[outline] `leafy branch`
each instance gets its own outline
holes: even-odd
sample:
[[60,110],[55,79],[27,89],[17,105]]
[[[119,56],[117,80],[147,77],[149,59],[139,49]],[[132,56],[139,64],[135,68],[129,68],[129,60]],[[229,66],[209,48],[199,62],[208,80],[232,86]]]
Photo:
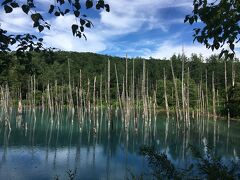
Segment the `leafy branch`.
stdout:
[[[88,18],[86,14],[82,14],[83,8],[87,9],[93,9],[95,6],[95,9],[100,10],[102,9],[109,13],[110,9],[109,4],[106,4],[104,0],[86,0],[82,2],[79,0],[55,0],[54,4],[50,4],[48,9],[47,14],[54,17],[63,16],[67,14],[71,14],[75,16],[76,22],[71,25],[71,29],[74,36],[80,38],[84,37],[86,41],[88,39],[84,33],[86,28],[92,28],[93,24]],[[22,12],[30,16],[33,24],[33,28],[36,28],[40,33],[46,29],[50,30],[52,25],[48,23],[42,12],[38,12],[38,8],[33,0],[27,0],[23,1],[15,0],[4,0],[1,4],[6,14],[10,14],[16,9],[21,8]],[[43,47],[43,39],[29,34],[9,35],[7,31],[0,27],[0,50],[4,52],[12,51],[9,46],[17,44],[18,49],[16,50],[23,51],[40,51]]]
[[193,9],[192,14],[186,16],[184,22],[188,22],[191,25],[195,24],[197,26],[194,30],[193,38],[195,42],[196,40],[200,43],[205,45],[207,49],[215,50],[222,49],[220,55],[220,59],[223,55],[227,58],[233,59],[235,54],[235,44],[239,43],[240,39],[240,25],[239,27],[240,19],[240,0],[223,0],[217,1],[210,3],[206,0],[193,0]]

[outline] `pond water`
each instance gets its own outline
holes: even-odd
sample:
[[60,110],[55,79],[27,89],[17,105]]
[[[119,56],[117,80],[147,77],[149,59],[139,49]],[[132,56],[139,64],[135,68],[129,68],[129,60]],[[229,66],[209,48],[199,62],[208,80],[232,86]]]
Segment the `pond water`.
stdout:
[[[221,120],[216,121],[203,119],[192,119],[191,128],[186,131],[176,128],[176,121],[172,118],[167,120],[165,114],[159,113],[156,117],[156,119],[148,122],[149,126],[144,126],[143,120],[139,118],[138,129],[136,130],[131,122],[127,131],[122,128],[122,121],[117,113],[113,112],[111,116],[112,126],[108,122],[107,114],[93,116],[87,116],[80,120],[77,115],[73,115],[65,111],[58,115],[51,116],[49,112],[43,112],[37,109],[35,113],[26,110],[21,116],[17,116],[14,110],[11,115],[11,125],[12,129],[10,133],[4,126],[0,126],[0,179],[16,179],[20,180],[31,179],[53,179],[57,177],[60,179],[64,179],[68,178],[67,171],[76,171],[76,179],[126,179],[132,173],[138,175],[147,171],[148,167],[146,159],[139,155],[139,148],[143,145],[154,145],[161,151],[165,152],[172,161],[179,167],[187,167],[191,161],[191,153],[188,147],[189,143],[195,146],[202,146],[204,141],[213,147],[213,151],[227,160],[237,159],[240,154],[240,123],[235,121],[231,122],[229,129],[227,121]],[[93,124],[97,124],[97,128],[93,128]]]

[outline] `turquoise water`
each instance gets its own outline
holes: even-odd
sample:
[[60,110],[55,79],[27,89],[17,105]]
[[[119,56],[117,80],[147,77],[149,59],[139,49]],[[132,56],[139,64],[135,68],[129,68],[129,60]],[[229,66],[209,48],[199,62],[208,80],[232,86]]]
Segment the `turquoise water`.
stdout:
[[124,130],[119,114],[114,112],[111,115],[112,124],[108,123],[108,114],[86,116],[83,118],[65,111],[57,115],[51,116],[50,113],[37,110],[35,114],[29,111],[25,111],[22,116],[17,116],[14,111],[11,115],[11,125],[12,129],[10,133],[3,125],[0,128],[0,179],[53,179],[57,177],[60,179],[66,179],[68,170],[76,171],[76,179],[125,179],[130,176],[130,172],[138,175],[149,170],[146,159],[139,155],[139,148],[143,145],[154,145],[161,151],[165,152],[172,161],[179,167],[187,167],[192,161],[191,153],[188,147],[189,143],[195,146],[202,146],[203,142],[207,142],[212,148],[215,153],[222,156],[224,160],[233,160],[238,158],[240,154],[240,122],[232,121],[229,129],[227,121],[219,120],[216,121],[203,119],[201,120],[193,119],[191,123],[191,129],[185,130],[182,128],[178,129],[174,119],[167,120],[164,114],[159,113],[156,118],[144,123],[140,117],[139,122],[135,127],[132,119],[131,121],[128,130]]

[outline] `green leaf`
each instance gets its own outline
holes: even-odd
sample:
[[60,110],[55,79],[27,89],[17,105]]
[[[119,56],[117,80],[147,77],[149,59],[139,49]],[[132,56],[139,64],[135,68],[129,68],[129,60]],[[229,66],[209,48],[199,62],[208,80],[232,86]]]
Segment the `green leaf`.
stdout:
[[99,9],[101,8],[99,4],[96,4],[96,9],[100,10]]
[[197,35],[198,35],[200,31],[199,27],[198,29],[195,29],[196,36]]
[[42,32],[44,29],[45,28],[41,25],[39,25],[38,28],[39,32]]
[[198,36],[196,37],[198,42],[201,43],[203,42],[203,37],[202,36]]
[[56,16],[60,16],[60,12],[57,11],[53,14]]
[[15,39],[11,39],[11,43],[10,41],[11,45],[12,45],[16,43],[16,40]]
[[88,28],[91,28],[91,24],[92,23],[88,22],[84,25]]
[[60,11],[59,11],[62,16],[64,16],[64,12]]
[[198,20],[198,16],[196,14],[194,17],[195,22],[199,21]]
[[36,22],[40,20],[41,19],[42,19],[41,15],[38,13],[34,13],[36,14],[32,14],[31,17],[34,22]]
[[44,26],[46,27],[46,28],[50,30],[50,25],[49,24]]
[[234,53],[230,53],[232,54],[229,54],[229,58],[232,59],[234,58]]
[[189,19],[189,23],[192,25],[194,21],[194,18],[192,17],[190,18]]
[[223,55],[224,51],[222,50],[219,55],[219,57],[220,59]]
[[39,22],[40,21],[37,21],[33,23],[33,27],[38,27],[40,25]]
[[75,17],[79,17],[80,13],[81,12],[77,10],[75,11],[74,12]]
[[19,4],[15,2],[13,2],[9,4],[14,8],[20,7],[19,6]]
[[50,13],[51,14],[54,10],[55,6],[54,5],[50,5],[50,7],[48,13]]
[[22,9],[24,13],[28,14],[29,10],[30,10],[29,6],[24,4],[23,6],[22,4]]
[[13,10],[10,6],[6,5],[4,5],[4,9],[6,13],[11,13]]
[[215,49],[219,49],[220,45],[217,41],[214,45]]
[[233,52],[234,51],[235,45],[234,44],[230,44],[230,48]]
[[86,8],[88,9],[93,7],[93,2],[91,0],[87,0],[86,3]]
[[97,4],[101,7],[99,8],[104,8],[104,0],[99,0]]
[[78,28],[78,25],[77,24],[73,24],[72,27],[72,31],[73,35],[75,35]]
[[85,20],[81,18],[80,20],[80,24],[83,25],[85,24]]
[[78,10],[80,10],[81,6],[79,2],[80,1],[75,0],[74,7]]
[[110,12],[110,8],[109,4],[105,4],[106,11],[109,12]]
[[60,1],[60,5],[64,4],[64,0],[58,0]]
[[68,9],[66,9],[64,13],[65,14],[69,13],[71,11]]
[[80,31],[83,32],[84,32],[84,27],[82,26],[80,26]]
[[77,37],[81,38],[82,35],[81,32],[77,32],[76,35]]
[[33,0],[27,0],[27,5],[31,8],[35,8],[36,7],[34,3],[33,4]]
[[214,50],[214,46],[212,44],[211,48],[212,52]]

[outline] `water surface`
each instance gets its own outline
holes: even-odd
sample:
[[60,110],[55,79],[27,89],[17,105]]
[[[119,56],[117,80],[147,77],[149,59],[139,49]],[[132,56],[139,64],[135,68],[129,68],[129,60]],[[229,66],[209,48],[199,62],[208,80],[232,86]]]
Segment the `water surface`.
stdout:
[[3,125],[0,129],[0,179],[53,179],[57,177],[61,179],[66,179],[68,170],[76,171],[76,179],[126,179],[132,173],[138,175],[148,171],[147,161],[143,157],[139,155],[139,148],[143,145],[154,145],[161,151],[165,152],[172,161],[179,167],[187,167],[192,161],[191,153],[188,147],[189,144],[201,147],[206,141],[216,154],[220,155],[226,160],[232,160],[237,159],[240,153],[240,123],[235,121],[231,122],[229,129],[227,121],[223,120],[214,121],[210,119],[193,119],[191,122],[191,128],[187,130],[183,128],[177,129],[176,122],[172,117],[168,120],[164,114],[159,113],[156,118],[143,122],[142,118],[138,116],[138,122],[135,126],[132,119],[127,130],[123,127],[123,123],[118,113],[111,112],[111,125],[109,122],[108,114],[86,115],[83,119],[77,115],[73,115],[65,110],[58,115],[51,116],[49,112],[38,110],[34,113],[26,110],[21,116],[17,116],[14,110],[11,115],[11,125],[12,129],[10,133]]

